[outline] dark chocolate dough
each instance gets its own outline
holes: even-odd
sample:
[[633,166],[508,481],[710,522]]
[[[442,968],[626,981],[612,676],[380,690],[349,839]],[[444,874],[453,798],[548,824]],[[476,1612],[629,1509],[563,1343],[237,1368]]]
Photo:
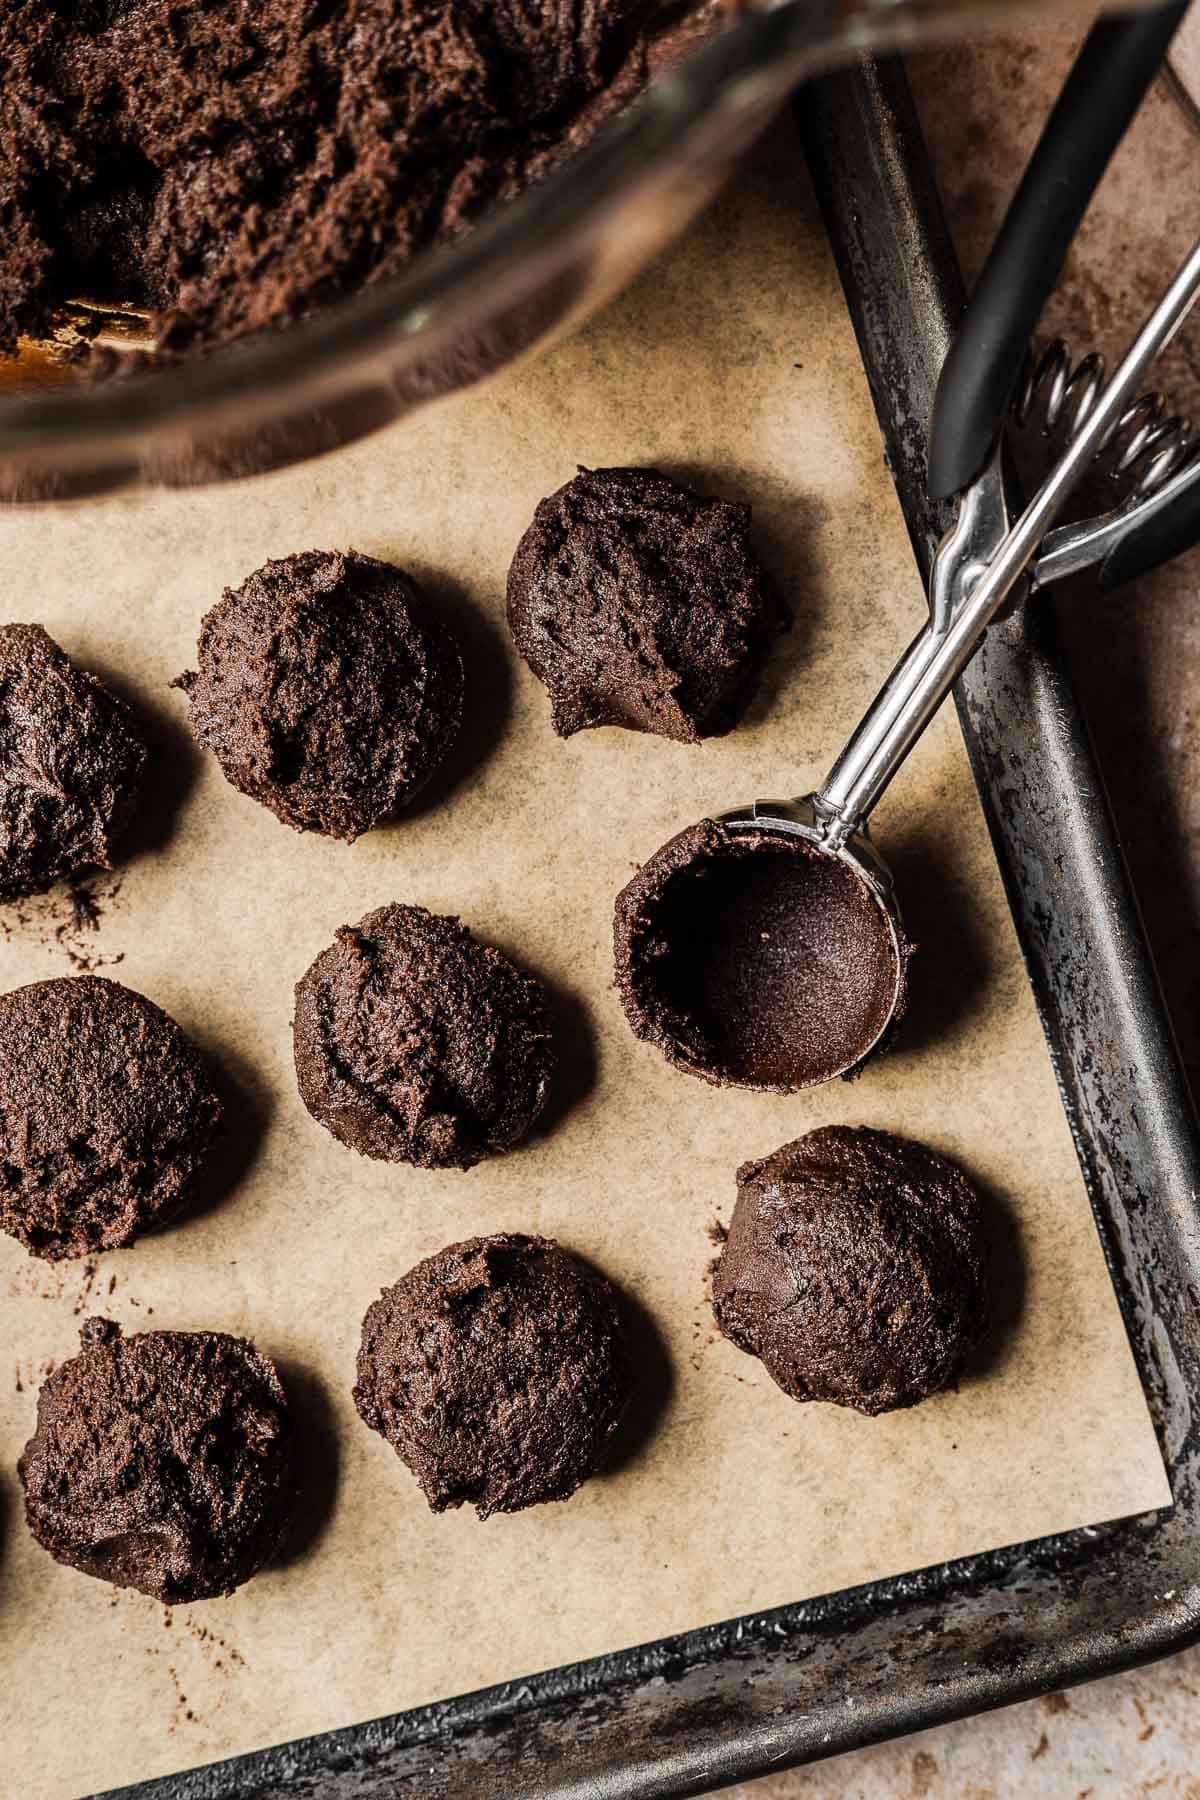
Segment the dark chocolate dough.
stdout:
[[563,738],[589,726],[618,725],[690,743],[731,730],[750,698],[769,648],[788,617],[761,570],[750,542],[750,507],[695,493],[651,468],[586,469],[540,504],[516,552],[508,577],[508,620],[517,649],[550,692],[554,730]]
[[889,924],[863,880],[844,862],[790,836],[730,829],[708,819],[678,834],[649,859],[617,898],[614,934],[617,986],[626,1016],[636,1035],[656,1046],[673,1065],[716,1084],[788,1093],[855,1070],[885,1033],[898,987],[903,1001],[907,947],[899,955]]
[[956,1166],[922,1145],[871,1129],[825,1126],[738,1170],[738,1198],[727,1240],[713,1274],[713,1305],[719,1328],[736,1346],[761,1359],[773,1379],[791,1398],[833,1402],[872,1415],[914,1404],[952,1383],[989,1322],[979,1198]]
[[367,1157],[429,1168],[469,1168],[488,1155],[504,1152],[525,1138],[544,1103],[555,1063],[542,986],[493,948],[479,943],[457,918],[435,915],[418,906],[391,905],[339,930],[332,945],[315,960],[295,989],[294,1052],[299,1091],[311,1115],[343,1143]]
[[0,15],[0,349],[11,349],[18,333],[41,334],[60,305],[73,296],[145,306],[160,348],[205,347],[290,320],[400,268],[419,248],[460,233],[488,206],[513,195],[585,140],[642,83],[645,63],[638,32],[641,0],[381,0],[266,0],[186,5],[166,0],[7,0]]
[[452,634],[411,578],[397,567],[361,555],[311,551],[268,563],[223,597],[204,619],[198,646],[198,671],[176,678],[190,699],[192,727],[199,741],[215,754],[228,780],[297,831],[317,831],[348,842],[395,815],[429,781],[454,743],[462,720],[463,662]]
[[566,1497],[597,1471],[631,1394],[631,1368],[616,1294],[607,1280],[547,1239],[499,1234],[452,1245],[415,1267],[370,1307],[364,1319],[354,1399],[363,1421],[386,1438],[416,1477],[434,1512],[472,1503],[480,1518]]
[[62,1564],[174,1605],[230,1593],[252,1576],[275,1551],[286,1522],[293,1491],[292,1432],[286,1397],[273,1364],[248,1341],[217,1332],[154,1331],[125,1338],[111,1321],[91,1318],[81,1329],[82,1351],[50,1375],[39,1392],[36,1429],[18,1464],[28,1526],[38,1542]]
[[33,1255],[54,1260],[122,1246],[168,1221],[187,1205],[218,1128],[222,1110],[199,1053],[180,1027],[152,1002],[114,981],[92,975],[39,981],[0,996],[0,1228],[19,1239]]
[[89,867],[111,868],[113,847],[130,820],[145,768],[146,747],[131,710],[94,676],[78,668],[40,625],[9,624],[0,628],[0,902],[36,894]]

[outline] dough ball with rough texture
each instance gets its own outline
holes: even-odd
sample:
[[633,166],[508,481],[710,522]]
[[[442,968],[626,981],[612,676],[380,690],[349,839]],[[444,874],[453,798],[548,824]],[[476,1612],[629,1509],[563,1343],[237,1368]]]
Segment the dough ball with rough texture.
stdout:
[[267,563],[235,590],[228,590],[202,623],[197,669],[175,680],[190,700],[192,729],[200,743],[214,753],[229,782],[294,828],[349,841],[393,817],[417,795],[445,760],[459,733],[463,701],[463,663],[452,633],[412,579],[397,567],[358,554],[312,551]]
[[123,1246],[172,1219],[190,1200],[220,1123],[221,1107],[200,1053],[179,1026],[150,1000],[112,980],[92,975],[36,982],[0,996],[0,1226],[38,1257],[55,1260]]
[[722,1333],[744,1351],[760,1358],[776,1383],[792,1398],[833,1402],[872,1415],[915,1404],[953,1383],[989,1324],[980,1200],[970,1183],[953,1164],[922,1145],[879,1130],[822,1127],[737,1171],[738,1197],[731,1227],[713,1276],[713,1308]]
[[548,1239],[499,1234],[452,1245],[417,1265],[370,1307],[364,1319],[354,1399],[363,1421],[386,1438],[416,1477],[433,1511],[473,1504],[480,1518],[568,1497],[599,1468],[631,1394],[631,1368],[616,1292],[605,1278]]
[[617,725],[691,743],[729,731],[748,704],[773,640],[788,618],[760,567],[750,541],[751,507],[696,493],[665,475],[648,468],[581,469],[574,479],[540,503],[515,555],[508,578],[508,620],[517,649],[550,693],[554,731],[564,738],[592,726]]
[[78,668],[41,625],[11,624],[0,627],[0,902],[41,893],[89,867],[111,868],[114,847],[131,819],[146,765],[147,749],[131,709],[95,676]]
[[287,1520],[294,1489],[292,1430],[285,1394],[273,1364],[248,1341],[218,1332],[155,1331],[127,1337],[109,1320],[91,1319],[81,1328],[82,1351],[49,1376],[39,1392],[36,1429],[18,1464],[29,1529],[58,1562],[172,1605],[228,1594],[250,1578],[275,1551]]
[[345,1145],[374,1159],[432,1168],[469,1168],[485,1157],[505,1152],[525,1138],[545,1103],[555,1061],[542,986],[493,948],[479,943],[460,920],[411,906],[391,904],[342,929],[295,986],[294,1063],[301,1097],[312,1116]]

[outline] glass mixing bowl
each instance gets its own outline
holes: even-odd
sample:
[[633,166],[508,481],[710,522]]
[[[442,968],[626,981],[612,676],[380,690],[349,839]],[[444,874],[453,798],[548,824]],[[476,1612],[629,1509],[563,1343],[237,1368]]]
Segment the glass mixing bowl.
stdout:
[[138,485],[186,485],[262,472],[335,448],[438,396],[477,380],[589,311],[627,280],[695,214],[796,83],[867,51],[899,49],[1018,10],[1012,0],[788,0],[772,10],[742,16],[705,35],[705,16],[683,13],[681,30],[698,33],[701,45],[675,59],[632,106],[542,184],[488,215],[465,239],[417,257],[405,271],[339,301],[300,323],[187,360],[97,380],[81,378],[45,348],[0,363],[0,496],[15,503],[75,498]]

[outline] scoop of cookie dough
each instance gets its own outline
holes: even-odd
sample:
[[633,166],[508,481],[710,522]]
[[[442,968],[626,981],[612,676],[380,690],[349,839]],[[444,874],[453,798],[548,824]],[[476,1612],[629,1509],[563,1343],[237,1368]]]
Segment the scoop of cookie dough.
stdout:
[[860,1070],[867,1058],[883,1048],[905,1007],[909,951],[866,882],[846,860],[826,854],[798,835],[755,831],[705,819],[679,833],[650,857],[618,896],[613,920],[617,992],[632,1030],[676,1067],[715,1084],[791,1093]]
[[508,577],[508,621],[517,648],[550,693],[554,731],[564,738],[591,726],[618,725],[690,743],[731,730],[750,698],[773,640],[788,618],[759,565],[750,542],[751,507],[696,493],[651,468],[586,469],[541,503],[516,552]]
[[111,868],[113,848],[130,820],[144,772],[147,750],[131,710],[93,675],[80,670],[40,625],[11,624],[0,628],[0,902],[36,894],[89,867]]
[[28,1526],[39,1543],[62,1564],[173,1605],[230,1593],[253,1575],[277,1547],[292,1499],[292,1431],[285,1394],[273,1364],[248,1341],[218,1332],[156,1331],[124,1338],[115,1323],[93,1318],[81,1328],[82,1351],[50,1375],[39,1392],[36,1429],[18,1464]]
[[741,1349],[760,1358],[776,1383],[793,1399],[830,1401],[872,1415],[915,1404],[953,1382],[988,1323],[980,1201],[973,1187],[954,1165],[922,1145],[871,1128],[823,1127],[738,1170],[738,1198],[727,1240],[713,1274],[713,1307],[721,1332]]
[[616,1293],[605,1278],[547,1239],[507,1234],[458,1242],[419,1264],[371,1305],[364,1319],[354,1399],[363,1421],[386,1438],[416,1477],[434,1512],[472,1503],[480,1518],[566,1498],[597,1470],[631,1395],[631,1369]]
[[21,1241],[33,1255],[54,1260],[122,1246],[168,1221],[188,1203],[222,1117],[220,1104],[197,1048],[173,1020],[145,997],[103,977],[82,976],[37,982],[0,996],[0,1227]]
[[419,907],[391,904],[342,929],[295,987],[294,1056],[300,1094],[311,1115],[345,1145],[371,1158],[426,1167],[469,1168],[487,1156],[507,1151],[525,1137],[545,1102],[554,1063],[542,986],[493,948],[480,944],[457,918],[435,915]]
[[214,753],[231,785],[265,805],[290,827],[350,841],[394,816],[421,790],[442,763],[459,733],[463,698],[463,664],[452,633],[404,570],[362,555],[312,551],[267,563],[235,590],[228,590],[202,623],[197,670],[175,680],[190,699],[192,728],[199,742]]

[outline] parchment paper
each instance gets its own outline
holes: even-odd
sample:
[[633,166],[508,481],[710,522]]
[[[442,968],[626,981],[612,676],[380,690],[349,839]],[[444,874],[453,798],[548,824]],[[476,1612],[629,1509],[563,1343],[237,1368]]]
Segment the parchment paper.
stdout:
[[[611,901],[633,865],[681,825],[732,803],[811,787],[922,614],[923,603],[835,277],[795,154],[782,136],[684,242],[587,330],[543,359],[334,459],[252,485],[0,520],[0,617],[41,620],[83,664],[105,671],[148,711],[165,745],[157,815],[87,945],[199,1037],[238,1089],[247,1166],[225,1197],[189,1223],[90,1265],[45,1266],[0,1240],[5,1367],[0,1367],[4,1788],[40,1800],[149,1776],[891,1572],[1169,1503],[1165,1477],[1096,1236],[952,711],[946,709],[876,819],[922,948],[904,1045],[854,1083],[790,1099],[717,1092],[672,1070],[629,1034],[610,986]],[[878,1421],[785,1400],[754,1362],[712,1336],[705,1292],[709,1221],[730,1212],[735,1167],[823,1121],[867,1123],[915,1135],[962,1161],[992,1209],[999,1327],[989,1355],[955,1393]],[[72,1355],[80,1317],[97,1310],[137,1327],[218,1327],[251,1334],[282,1363],[316,1462],[296,1551],[231,1598],[175,1611],[56,1566],[25,1532],[14,1471],[47,1361]],[[620,1466],[564,1504],[479,1524],[469,1510],[435,1519],[392,1450],[358,1423],[349,1398],[361,1316],[378,1289],[448,1240],[501,1228],[547,1232],[599,1262],[654,1319],[660,1347],[643,1344],[646,1398]],[[291,834],[190,748],[169,679],[191,663],[201,613],[264,559],[320,545],[393,557],[430,582],[462,627],[471,680],[471,741],[436,803],[350,847]],[[501,618],[506,565],[537,500],[585,462],[653,462],[754,504],[761,552],[797,611],[749,720],[730,737],[696,749],[611,729],[557,742],[543,691],[510,651]],[[308,1120],[294,1089],[289,1029],[292,985],[339,925],[392,898],[454,912],[553,985],[565,1071],[547,1130],[525,1149],[469,1172],[424,1173],[361,1161]],[[3,987],[64,971],[52,909],[32,907],[0,946]]]

